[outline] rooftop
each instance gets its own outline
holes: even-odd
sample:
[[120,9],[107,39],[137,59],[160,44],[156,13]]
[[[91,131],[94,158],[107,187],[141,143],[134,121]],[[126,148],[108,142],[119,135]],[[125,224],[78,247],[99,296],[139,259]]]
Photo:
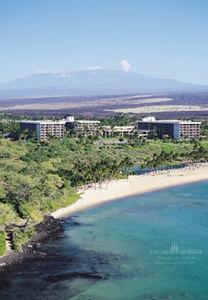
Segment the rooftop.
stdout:
[[200,122],[189,120],[177,120],[179,119],[171,120],[167,120],[169,119],[163,120],[158,120],[154,117],[145,117],[147,118],[143,118],[142,121],[138,121],[138,122],[151,123],[157,123],[164,124],[162,123],[171,124],[199,124],[200,126],[201,122]]
[[64,120],[22,120],[18,122],[20,122],[20,123],[35,124],[64,124],[67,122]]
[[101,121],[89,120],[75,120],[75,123],[91,124],[99,124],[100,122]]

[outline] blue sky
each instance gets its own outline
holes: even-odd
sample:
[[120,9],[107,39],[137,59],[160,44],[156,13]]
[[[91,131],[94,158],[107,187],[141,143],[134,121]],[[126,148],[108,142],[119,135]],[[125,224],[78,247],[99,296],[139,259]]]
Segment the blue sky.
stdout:
[[208,84],[208,0],[203,0],[0,0],[0,82],[4,82],[33,72],[42,71],[64,72],[76,69],[82,69],[92,66],[101,66],[105,68],[120,69],[120,62],[124,59],[124,67],[131,64],[131,70],[148,75],[165,78],[174,78],[182,81]]

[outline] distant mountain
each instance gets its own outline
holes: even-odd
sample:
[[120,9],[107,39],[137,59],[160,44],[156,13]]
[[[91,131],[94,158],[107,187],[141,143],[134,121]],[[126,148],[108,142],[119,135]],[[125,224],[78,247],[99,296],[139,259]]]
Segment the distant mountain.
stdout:
[[185,83],[170,79],[159,79],[147,76],[134,72],[128,72],[100,69],[94,70],[83,70],[64,73],[36,73],[0,85],[0,97],[28,97],[45,96],[82,95],[104,95],[136,93],[169,92],[183,92],[204,91],[208,91],[208,87],[204,86]]

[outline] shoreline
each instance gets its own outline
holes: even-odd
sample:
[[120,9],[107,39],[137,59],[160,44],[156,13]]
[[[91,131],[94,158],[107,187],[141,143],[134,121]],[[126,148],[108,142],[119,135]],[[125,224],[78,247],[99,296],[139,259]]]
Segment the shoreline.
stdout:
[[48,217],[46,216],[44,221],[36,225],[38,233],[27,244],[23,245],[23,252],[15,252],[7,248],[7,252],[4,256],[0,256],[0,272],[30,257],[36,257],[40,256],[37,245],[42,243],[42,241],[48,238],[61,228],[60,220],[72,216],[76,213],[88,209],[113,201],[117,201],[125,199],[125,198],[165,189],[181,185],[190,184],[196,182],[204,181],[208,180],[208,163],[204,163],[202,164],[197,164],[178,169],[159,171],[142,175],[132,175],[128,177],[128,179],[113,180],[107,183],[103,183],[101,187],[94,184],[91,188],[79,189],[80,197],[74,204],[67,207],[58,209],[58,210],[52,213]]
[[181,169],[175,169],[171,170],[159,171],[152,173],[148,173],[144,175],[132,175],[127,179],[114,180],[107,183],[103,183],[101,188],[96,186],[86,190],[82,189],[78,190],[81,195],[80,199],[73,204],[67,207],[59,209],[50,215],[56,219],[59,219],[69,217],[76,213],[108,202],[117,200],[128,197],[139,195],[150,192],[152,192],[172,187],[196,182],[208,180],[208,164],[203,163],[189,166]]
[[36,258],[40,258],[45,256],[45,254],[41,249],[43,243],[51,237],[58,233],[62,231],[63,229],[59,220],[57,220],[50,216],[46,216],[42,222],[35,225],[36,232],[34,236],[31,239],[31,240],[26,243],[22,245],[22,250],[20,251],[15,251],[10,249],[12,248],[8,247],[7,249],[7,253],[1,256],[0,257],[0,274],[3,272],[9,271],[15,265],[19,266],[21,262],[22,262],[28,259]]

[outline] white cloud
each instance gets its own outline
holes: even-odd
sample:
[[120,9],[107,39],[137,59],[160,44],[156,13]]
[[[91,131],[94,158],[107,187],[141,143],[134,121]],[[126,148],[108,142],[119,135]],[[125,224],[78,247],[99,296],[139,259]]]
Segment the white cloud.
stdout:
[[45,68],[41,68],[39,69],[35,69],[33,73],[36,74],[43,74],[47,75],[48,74],[55,75],[59,75],[63,77],[67,77],[68,76],[68,72],[61,70],[49,70]]
[[85,68],[85,70],[96,70],[103,69],[103,67],[98,65],[94,66],[90,66]]
[[[59,75],[63,77],[69,77],[70,75],[70,71],[62,70],[52,70],[45,68],[38,68],[34,70],[33,69],[33,74],[42,74],[46,75],[48,74],[55,75]],[[74,69],[74,71],[87,70],[94,71],[103,69],[103,67],[99,65],[93,65],[80,69]]]
[[121,60],[120,63],[121,67],[124,72],[129,72],[131,70],[131,66],[129,62],[125,59],[123,60]]

